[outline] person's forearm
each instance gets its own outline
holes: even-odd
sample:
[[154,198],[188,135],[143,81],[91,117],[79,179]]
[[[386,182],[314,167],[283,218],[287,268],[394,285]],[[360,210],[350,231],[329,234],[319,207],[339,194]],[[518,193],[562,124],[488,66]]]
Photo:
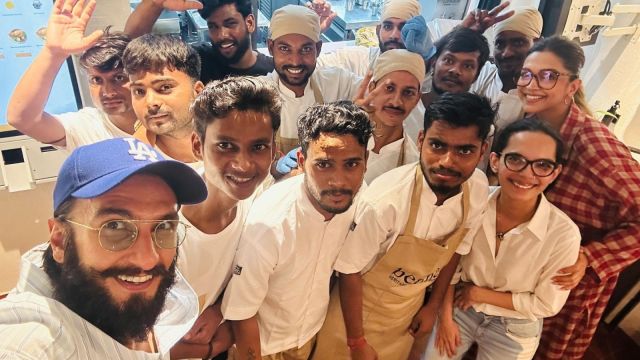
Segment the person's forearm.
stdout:
[[450,286],[451,279],[452,279],[455,272],[460,259],[460,255],[455,252],[450,260],[445,266],[440,273],[434,283],[428,303],[426,306],[432,307],[434,309],[439,309],[443,302],[443,300]]
[[360,273],[348,274],[343,274],[341,273],[339,278],[340,301],[346,329],[347,338],[355,339],[364,336],[363,324],[362,313],[363,315],[362,294],[363,294],[362,287],[362,277]]
[[455,291],[455,285],[449,285],[445,294],[440,310],[439,317],[444,320],[452,320],[453,318],[454,295]]
[[[45,46],[28,68],[17,84],[7,106],[7,119],[9,124],[24,133],[40,141],[51,142],[64,138],[65,132],[61,124],[43,112],[56,76],[66,59],[65,55],[54,53]],[[41,125],[42,119],[54,121],[51,125]]]
[[156,4],[151,0],[143,0],[130,15],[125,25],[124,32],[128,34],[132,39],[151,32],[154,24],[159,17],[164,8]]
[[240,360],[255,360],[261,358],[260,339],[257,317],[254,316],[248,319],[237,321],[232,321],[232,326],[233,332],[236,342],[237,353],[235,359]]
[[476,287],[475,289],[476,293],[474,297],[478,303],[483,303],[515,311],[515,308],[513,302],[513,297],[511,292],[503,292],[481,287]]
[[196,344],[180,341],[175,345],[171,348],[170,353],[171,359],[182,359],[205,358],[209,354],[210,344]]

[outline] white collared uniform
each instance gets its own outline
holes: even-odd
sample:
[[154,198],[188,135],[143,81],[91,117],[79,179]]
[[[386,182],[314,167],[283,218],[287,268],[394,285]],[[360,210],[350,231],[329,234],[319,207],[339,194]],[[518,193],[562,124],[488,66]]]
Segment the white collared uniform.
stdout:
[[118,342],[56,300],[52,299],[53,288],[49,278],[42,268],[42,255],[49,244],[40,244],[22,256],[20,279],[16,287],[7,298],[0,301],[0,359],[58,360],[63,359],[116,359],[120,360],[147,359],[169,359],[169,351],[189,330],[198,316],[198,311],[196,295],[178,271],[175,284],[168,292],[163,310],[153,328],[158,347],[158,353],[131,350]]
[[215,234],[208,234],[201,231],[189,222],[180,211],[180,220],[190,226],[187,232],[187,237],[180,246],[178,258],[178,267],[198,296],[200,306],[202,310],[216,301],[226,286],[232,274],[233,261],[246,217],[253,201],[253,196],[247,199],[238,202],[235,218],[225,229]]
[[329,68],[318,68],[317,66],[308,82],[302,97],[298,97],[280,81],[276,71],[262,77],[273,82],[278,86],[282,101],[280,136],[287,138],[297,138],[297,119],[302,114],[311,106],[317,103],[311,85],[311,77],[317,85],[325,103],[341,100],[352,100],[355,95],[362,80],[362,78],[344,69],[331,67]]
[[346,213],[335,215],[329,222],[314,208],[305,190],[304,175],[299,175],[273,185],[256,200],[251,208],[239,246],[232,277],[223,298],[222,309],[225,320],[244,320],[258,314],[262,356],[302,346],[315,336],[324,321],[329,301],[329,281],[333,271],[334,264],[353,219],[353,206]]
[[[379,257],[387,252],[404,229],[408,219],[417,163],[413,163],[392,170],[375,179],[362,194],[357,207],[355,218],[356,227],[349,233],[335,266],[336,271],[349,274],[368,271]],[[456,253],[463,255],[469,252],[474,234],[479,226],[486,207],[488,195],[488,183],[485,174],[476,169],[468,181],[470,192],[470,209],[466,224],[459,224],[462,214],[462,194],[460,193],[448,199],[440,206],[435,205],[436,196],[424,179],[423,189],[415,227],[413,231],[414,236],[424,239],[439,239],[449,234],[461,225],[470,229],[462,243],[458,246]]]
[[[390,170],[402,165],[418,161],[420,156],[418,148],[412,139],[408,138],[405,131],[402,138],[382,147],[378,154],[372,151],[375,145],[374,136],[370,137],[367,147],[368,152],[367,167],[364,178],[367,184],[370,184],[374,179]],[[398,163],[401,157],[401,151],[404,152],[402,156],[403,160],[401,164]]]
[[131,137],[132,135],[121,130],[110,121],[106,113],[99,109],[90,107],[86,107],[78,111],[53,115],[61,123],[65,130],[65,137],[66,145],[61,148],[71,151],[80,146],[91,144],[104,140],[120,137]]
[[497,188],[490,196],[487,212],[483,219],[481,229],[476,235],[470,252],[461,259],[462,281],[503,292],[511,292],[515,311],[487,304],[473,304],[474,310],[489,315],[533,320],[552,316],[559,312],[568,297],[569,292],[552,283],[551,278],[556,275],[559,269],[575,264],[578,257],[580,242],[580,233],[578,228],[569,217],[551,203],[542,195],[537,209],[531,220],[514,228],[505,234],[498,253],[495,258],[496,208],[496,201],[501,188]]

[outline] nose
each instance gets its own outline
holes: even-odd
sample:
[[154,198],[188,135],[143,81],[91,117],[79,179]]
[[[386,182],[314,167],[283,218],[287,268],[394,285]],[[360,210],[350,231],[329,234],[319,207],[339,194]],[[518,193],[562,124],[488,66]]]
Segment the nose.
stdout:
[[402,106],[403,102],[401,91],[396,91],[393,95],[391,99],[391,104],[394,106],[398,107]]
[[511,45],[507,44],[504,48],[502,52],[502,57],[505,58],[509,57],[514,55],[514,53],[513,49]]
[[160,261],[160,256],[156,245],[152,237],[155,224],[139,224],[139,228],[138,235],[135,243],[126,251],[130,251],[130,258],[133,265],[144,270],[150,270],[156,266]]
[[345,171],[341,169],[338,169],[334,172],[333,172],[329,178],[328,182],[329,188],[336,189],[340,189],[345,188],[346,182],[346,175]]
[[452,168],[455,164],[455,155],[451,152],[453,151],[448,151],[441,157],[440,161],[440,165],[443,167],[448,168]]
[[453,64],[455,65],[450,66],[448,70],[449,74],[453,74],[457,76],[459,76],[461,73],[460,65],[458,64]]
[[101,95],[105,97],[112,97],[116,95],[116,93],[115,86],[110,82],[112,81],[104,81],[104,82],[101,88]]
[[252,160],[250,154],[246,151],[240,151],[237,155],[232,163],[232,167],[236,170],[242,172],[247,172],[251,170],[252,164]]
[[158,95],[157,97],[155,93],[153,90],[149,89],[145,95],[145,100],[148,108],[159,108],[160,106],[160,101]]
[[390,35],[390,39],[397,40],[399,40],[401,37],[401,29],[398,27],[396,27],[394,26],[392,31]]

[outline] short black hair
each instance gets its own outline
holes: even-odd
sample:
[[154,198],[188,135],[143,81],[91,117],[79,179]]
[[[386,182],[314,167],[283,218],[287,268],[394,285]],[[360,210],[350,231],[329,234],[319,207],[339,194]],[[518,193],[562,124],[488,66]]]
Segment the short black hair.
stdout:
[[475,79],[479,76],[480,70],[488,60],[490,52],[488,40],[481,34],[468,28],[460,27],[453,28],[453,30],[446,34],[435,43],[436,51],[435,55],[432,59],[437,59],[447,50],[453,53],[460,53],[458,52],[470,53],[475,51],[479,52],[477,73]]
[[543,121],[534,117],[532,118],[527,118],[511,123],[499,132],[493,145],[493,152],[501,153],[506,147],[510,139],[514,134],[522,132],[537,132],[545,134],[552,138],[556,144],[555,159],[556,163],[561,163],[564,150],[564,142],[558,132]]
[[204,140],[207,126],[216,119],[226,117],[232,110],[247,111],[251,110],[269,115],[274,133],[278,130],[281,120],[281,100],[278,90],[272,82],[257,77],[241,76],[232,76],[224,79],[210,82],[196,98],[191,107],[191,111],[194,121],[195,130],[199,137]]
[[201,17],[206,20],[215,11],[222,6],[230,4],[234,4],[238,12],[245,18],[252,13],[252,7],[251,0],[199,0],[203,4],[203,8],[198,11]]
[[92,46],[83,52],[79,59],[80,65],[85,69],[94,68],[103,73],[112,71],[118,69],[123,68],[123,62],[122,58],[126,47],[131,40],[129,36],[122,32],[109,32],[110,27],[107,27],[104,32],[104,35]]
[[365,149],[373,130],[372,124],[366,112],[351,101],[343,100],[330,103],[315,105],[308,108],[298,119],[297,125],[298,129],[298,136],[303,154],[306,154],[310,142],[318,139],[322,133],[329,133],[341,135],[349,134],[354,136]]
[[427,107],[424,118],[424,131],[426,132],[435,121],[443,121],[456,128],[461,127],[477,126],[479,138],[485,141],[492,127],[497,110],[486,97],[467,92],[462,93],[445,93]]
[[124,52],[123,58],[125,70],[129,75],[141,72],[148,72],[161,73],[165,68],[175,71],[183,72],[195,81],[199,80],[201,67],[200,58],[197,52],[190,46],[177,37],[172,35],[164,34],[145,34],[131,41],[127,46]]

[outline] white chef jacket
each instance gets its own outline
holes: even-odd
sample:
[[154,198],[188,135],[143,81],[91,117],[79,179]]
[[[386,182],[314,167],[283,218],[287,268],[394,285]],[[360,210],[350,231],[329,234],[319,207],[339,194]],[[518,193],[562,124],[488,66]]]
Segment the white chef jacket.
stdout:
[[[390,170],[405,164],[413,163],[418,161],[420,156],[418,148],[412,139],[408,138],[405,131],[402,138],[382,147],[378,154],[372,151],[375,145],[374,135],[370,138],[367,147],[368,152],[367,169],[365,173],[365,181],[369,185],[374,179]],[[402,164],[398,164],[402,152],[404,156]]]
[[498,254],[494,257],[496,242],[496,203],[500,190],[499,186],[490,196],[486,213],[482,220],[481,229],[477,232],[470,252],[461,258],[462,280],[480,286],[504,292],[511,292],[515,311],[487,304],[473,304],[474,310],[490,315],[533,320],[553,316],[562,308],[569,294],[569,290],[561,290],[559,286],[552,283],[551,279],[559,269],[575,264],[578,257],[581,237],[579,230],[572,220],[542,195],[537,209],[531,220],[516,227],[505,234],[500,246]]
[[[335,267],[337,271],[348,274],[368,271],[379,257],[388,251],[398,237],[404,230],[409,217],[411,198],[415,181],[416,162],[389,171],[375,179],[363,192],[357,206],[354,225],[348,235]],[[420,205],[413,234],[424,239],[438,240],[449,234],[460,226],[464,226],[470,230],[455,252],[461,255],[469,253],[474,233],[479,227],[486,207],[488,195],[488,182],[484,173],[476,169],[468,181],[469,185],[470,207],[466,222],[462,225],[462,192],[448,199],[441,206],[436,206],[436,196],[424,179]]]
[[258,320],[262,354],[268,355],[304,345],[320,330],[325,317],[329,301],[329,283],[334,264],[353,219],[354,206],[344,213],[335,215],[329,222],[314,208],[305,190],[304,175],[299,175],[275,184],[264,192],[254,203],[250,211],[237,253],[233,274],[223,298],[222,309],[225,320],[244,320],[258,314]]
[[352,100],[356,94],[362,78],[346,70],[339,68],[330,67],[328,68],[316,68],[306,86],[303,97],[296,97],[295,93],[289,89],[279,80],[279,76],[275,70],[271,73],[264,76],[262,78],[272,81],[278,86],[282,101],[280,135],[285,138],[298,138],[297,123],[298,117],[306,111],[306,109],[316,103],[314,93],[311,87],[311,79],[315,80],[325,103],[341,100]]

